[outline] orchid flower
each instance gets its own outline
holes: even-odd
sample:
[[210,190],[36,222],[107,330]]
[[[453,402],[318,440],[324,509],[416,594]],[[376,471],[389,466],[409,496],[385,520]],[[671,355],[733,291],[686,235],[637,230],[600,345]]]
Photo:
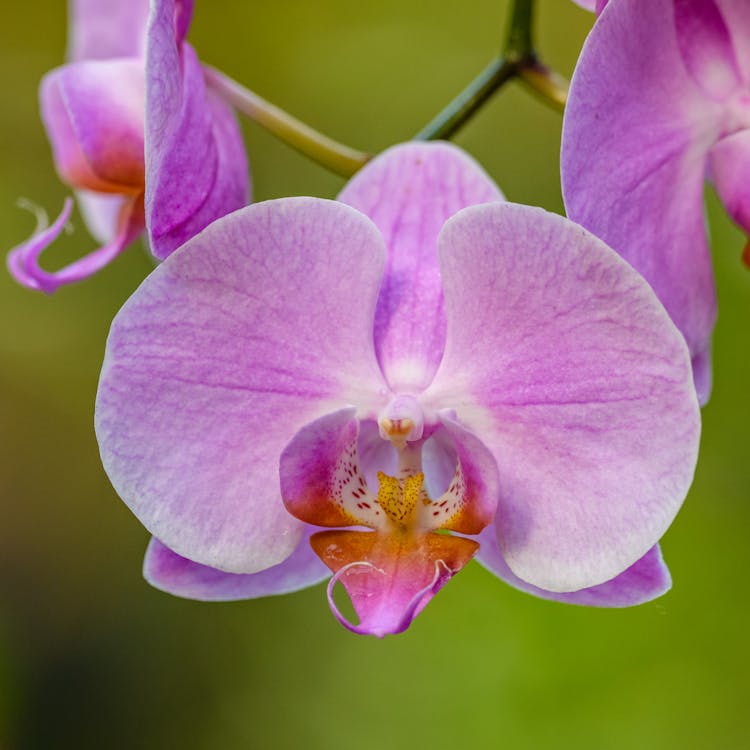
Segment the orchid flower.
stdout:
[[[14,278],[27,287],[50,293],[62,285],[85,279],[110,262],[149,226],[152,252],[162,260],[174,247],[218,217],[247,203],[248,179],[243,143],[231,110],[205,88],[195,53],[184,40],[192,11],[192,3],[169,0],[154,3],[147,33],[148,1],[80,0],[71,4],[70,62],[46,75],[39,90],[42,115],[60,178],[74,189],[88,227],[102,246],[57,272],[48,272],[39,265],[40,254],[64,231],[73,207],[69,198],[55,222],[9,253],[8,266]],[[172,181],[168,195],[162,186]]]
[[573,0],[574,3],[587,10],[598,13],[599,15],[608,1],[608,0]]
[[704,179],[710,179],[731,216],[746,232],[750,231],[750,4],[728,0],[620,0],[608,3],[587,39],[573,77],[563,130],[562,173],[564,196],[569,217],[602,238],[647,278],[687,340],[693,361],[696,386],[702,403],[708,399],[711,386],[710,347],[716,312],[715,290],[703,214]]
[[[448,144],[409,144],[388,150],[356,175],[336,202],[312,198],[288,198],[256,204],[218,220],[184,245],[146,279],[113,321],[100,380],[95,421],[103,463],[116,491],[155,537],[146,555],[145,576],[158,587],[200,599],[234,599],[292,590],[321,580],[330,568],[329,601],[335,616],[354,632],[382,635],[403,631],[440,588],[475,555],[498,576],[538,595],[586,604],[627,605],[656,596],[670,585],[656,543],[668,527],[690,486],[697,454],[700,419],[685,342],[647,284],[609,248],[577,225],[540,209],[505,203],[497,187],[469,157]],[[347,622],[332,599],[336,582],[344,584],[360,623]]]

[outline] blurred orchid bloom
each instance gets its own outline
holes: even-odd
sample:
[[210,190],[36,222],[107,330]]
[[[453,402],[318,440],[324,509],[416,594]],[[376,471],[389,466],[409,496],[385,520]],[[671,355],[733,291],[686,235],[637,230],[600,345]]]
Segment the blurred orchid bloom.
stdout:
[[608,4],[591,31],[573,77],[563,130],[562,163],[563,189],[568,216],[602,238],[647,278],[687,340],[693,360],[695,383],[702,403],[708,400],[711,387],[710,347],[716,312],[715,289],[703,213],[704,179],[710,179],[731,216],[746,232],[750,230],[750,3],[727,0],[619,0]]
[[608,0],[573,0],[574,3],[585,9],[593,12],[600,13],[607,4]]
[[[70,63],[48,73],[42,81],[40,92],[42,118],[52,145],[56,168],[62,180],[74,189],[89,230],[102,246],[57,272],[47,272],[39,265],[40,254],[63,232],[73,207],[69,198],[56,222],[10,252],[7,263],[13,276],[26,287],[50,293],[62,285],[85,279],[114,259],[149,225],[152,251],[161,260],[184,239],[218,217],[247,203],[248,195],[247,167],[241,137],[230,109],[204,88],[200,66],[191,47],[183,40],[192,14],[192,2],[155,2],[147,31],[148,1],[80,0],[71,4]],[[168,195],[162,186],[171,179],[173,185]]]
[[[609,248],[577,225],[539,209],[505,203],[495,185],[469,157],[448,144],[410,144],[390,149],[365,167],[334,202],[311,198],[290,198],[256,204],[213,223],[149,276],[112,322],[97,398],[96,427],[104,466],[117,492],[154,536],[144,566],[146,578],[158,588],[198,599],[236,599],[294,590],[332,575],[328,600],[337,618],[354,632],[381,635],[403,631],[437,591],[474,555],[503,580],[538,595],[583,604],[623,606],[656,597],[670,586],[656,543],[671,522],[690,485],[697,455],[700,421],[685,342],[647,284]],[[354,625],[341,615],[331,595],[337,580],[346,588],[360,622]]]

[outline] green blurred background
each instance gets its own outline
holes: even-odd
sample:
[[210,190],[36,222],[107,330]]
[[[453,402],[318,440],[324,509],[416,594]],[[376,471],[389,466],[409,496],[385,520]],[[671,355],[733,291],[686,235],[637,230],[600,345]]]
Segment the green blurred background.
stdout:
[[[659,601],[628,611],[600,611],[544,602],[512,590],[473,563],[438,596],[407,633],[381,641],[350,635],[331,618],[321,587],[285,597],[228,604],[204,604],[180,600],[151,589],[139,575],[147,533],[114,494],[100,466],[92,426],[93,400],[105,338],[112,316],[152,266],[138,245],[93,279],[48,298],[22,289],[0,273],[0,406],[2,413],[0,560],[0,749],[93,748],[395,748],[748,748],[748,606],[750,557],[749,354],[750,274],[738,261],[743,240],[710,194],[709,211],[721,309],[715,340],[715,391],[704,413],[703,447],[693,491],[662,544],[674,578],[674,590]],[[277,0],[273,3],[199,0],[191,37],[201,56],[303,119],[351,145],[374,151],[410,137],[492,58],[504,33],[507,3],[501,0],[348,2],[344,0]],[[34,219],[14,205],[19,196],[31,199],[56,214],[67,191],[56,179],[36,106],[36,87],[43,73],[63,61],[66,5],[59,0],[4,4],[0,40],[0,87],[4,94],[0,134],[0,246],[9,248],[29,235]],[[501,92],[457,139],[497,180],[510,199],[562,211],[558,175],[560,117],[514,84]],[[343,182],[273,140],[254,125],[245,127],[257,200],[291,194],[334,195]],[[592,18],[566,0],[540,0],[537,45],[550,63],[569,76]],[[49,252],[63,262],[94,247],[77,217],[77,230]]]

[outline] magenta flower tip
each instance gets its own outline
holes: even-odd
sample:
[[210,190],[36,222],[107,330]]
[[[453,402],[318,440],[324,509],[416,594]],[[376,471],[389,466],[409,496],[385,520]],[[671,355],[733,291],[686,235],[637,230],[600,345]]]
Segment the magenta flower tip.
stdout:
[[30,289],[50,294],[56,291],[59,287],[84,280],[100,270],[117,256],[143,231],[143,217],[142,210],[137,200],[130,204],[125,204],[120,214],[118,228],[113,239],[87,255],[54,272],[44,270],[39,263],[42,254],[60,235],[66,227],[72,210],[73,202],[71,198],[66,198],[62,211],[52,225],[35,233],[30,239],[10,251],[7,258],[7,268],[17,282]]
[[9,272],[18,283],[30,289],[51,294],[59,285],[55,280],[53,274],[43,271],[39,265],[38,260],[43,251],[58,238],[67,225],[72,209],[73,202],[71,198],[66,198],[62,210],[52,225],[46,226],[46,217],[40,209],[35,211],[37,219],[37,228],[28,240],[12,249],[8,254],[6,261]]

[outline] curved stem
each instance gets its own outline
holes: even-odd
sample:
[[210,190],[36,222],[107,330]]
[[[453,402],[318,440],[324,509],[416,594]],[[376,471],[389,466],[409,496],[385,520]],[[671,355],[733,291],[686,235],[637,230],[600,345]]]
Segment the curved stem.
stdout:
[[264,99],[214,68],[204,65],[204,75],[207,85],[214,90],[226,101],[282,141],[323,166],[340,175],[346,177],[353,175],[372,157],[368,154],[348,147],[322,134]]
[[534,49],[533,32],[534,0],[515,0],[512,7],[510,29],[506,40],[505,53],[507,57],[518,61],[516,74],[524,84],[542,99],[559,111],[563,111],[567,98],[569,83],[565,78],[543,64],[538,58]]
[[[533,41],[533,28],[534,0],[514,0],[510,12],[510,23],[503,54],[491,62],[471,83],[415,136],[415,140],[450,139],[505,83],[517,77],[541,98],[559,110],[563,110],[567,97],[568,83],[564,78],[542,64],[536,57]],[[226,101],[279,139],[328,169],[344,177],[351,177],[370,160],[371,154],[353,149],[326,136],[267,101],[221,72],[209,66],[203,66],[206,83]]]
[[564,110],[568,95],[569,81],[555,71],[548,68],[538,60],[534,59],[519,68],[518,76],[525,85],[549,105],[561,112]]
[[488,101],[490,97],[506,83],[514,78],[519,78],[538,95],[558,110],[563,110],[566,101],[568,85],[565,79],[542,64],[536,57],[533,40],[533,28],[534,0],[515,0],[511,6],[509,30],[506,39],[503,55],[492,62],[452,101],[413,138],[417,140],[449,139]]
[[493,61],[452,101],[429,123],[414,136],[414,140],[429,140],[448,139],[460,129],[485,103],[502,85],[517,74],[517,64],[501,57]]

